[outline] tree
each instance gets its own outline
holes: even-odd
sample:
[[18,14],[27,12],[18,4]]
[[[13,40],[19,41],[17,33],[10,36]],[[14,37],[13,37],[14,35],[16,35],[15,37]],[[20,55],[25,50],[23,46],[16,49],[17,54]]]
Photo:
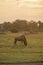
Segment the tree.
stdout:
[[12,26],[13,25],[9,22],[5,22],[4,21],[3,26],[5,30],[6,31],[10,31]]
[[28,24],[28,28],[31,34],[32,33],[38,32],[37,23],[32,20],[32,22],[31,20]]
[[17,21],[13,22],[13,26],[16,30],[21,31],[25,31],[26,30],[27,22],[26,20],[15,20]]
[[38,27],[39,32],[43,32],[43,23],[40,21],[38,21],[39,26]]

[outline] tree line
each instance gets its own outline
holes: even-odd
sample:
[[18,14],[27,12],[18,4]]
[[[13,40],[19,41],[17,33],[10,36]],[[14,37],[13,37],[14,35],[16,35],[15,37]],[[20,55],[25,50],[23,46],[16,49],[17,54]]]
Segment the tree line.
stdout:
[[13,33],[19,32],[26,31],[30,33],[32,33],[43,32],[43,22],[40,21],[36,22],[32,20],[29,22],[26,20],[20,20],[18,19],[12,22],[13,23],[9,22],[5,22],[0,24],[0,32],[8,32],[9,31]]

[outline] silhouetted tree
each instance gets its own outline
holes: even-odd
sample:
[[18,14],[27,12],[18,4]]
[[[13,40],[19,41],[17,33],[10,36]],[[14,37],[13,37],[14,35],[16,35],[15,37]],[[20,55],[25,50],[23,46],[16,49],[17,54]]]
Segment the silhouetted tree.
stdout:
[[27,22],[26,20],[15,20],[17,21],[13,22],[13,27],[19,31],[25,31],[26,30]]
[[43,32],[43,23],[40,21],[38,21],[39,26],[38,27],[39,32]]
[[32,21],[29,22],[28,25],[29,32],[32,33],[38,32],[37,23],[32,20]]

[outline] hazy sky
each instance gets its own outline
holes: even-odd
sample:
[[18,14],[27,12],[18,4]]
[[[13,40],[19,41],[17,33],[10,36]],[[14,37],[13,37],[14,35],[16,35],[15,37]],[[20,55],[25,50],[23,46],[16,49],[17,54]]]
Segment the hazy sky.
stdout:
[[25,19],[30,21],[31,20],[37,20],[35,21],[41,20],[43,23],[43,0],[0,0],[0,22],[9,21],[13,21],[17,19]]

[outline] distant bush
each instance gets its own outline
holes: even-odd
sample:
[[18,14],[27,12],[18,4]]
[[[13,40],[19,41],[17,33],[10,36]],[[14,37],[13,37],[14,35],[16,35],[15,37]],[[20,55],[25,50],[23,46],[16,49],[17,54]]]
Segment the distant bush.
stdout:
[[19,32],[15,29],[11,29],[10,32],[15,33]]

